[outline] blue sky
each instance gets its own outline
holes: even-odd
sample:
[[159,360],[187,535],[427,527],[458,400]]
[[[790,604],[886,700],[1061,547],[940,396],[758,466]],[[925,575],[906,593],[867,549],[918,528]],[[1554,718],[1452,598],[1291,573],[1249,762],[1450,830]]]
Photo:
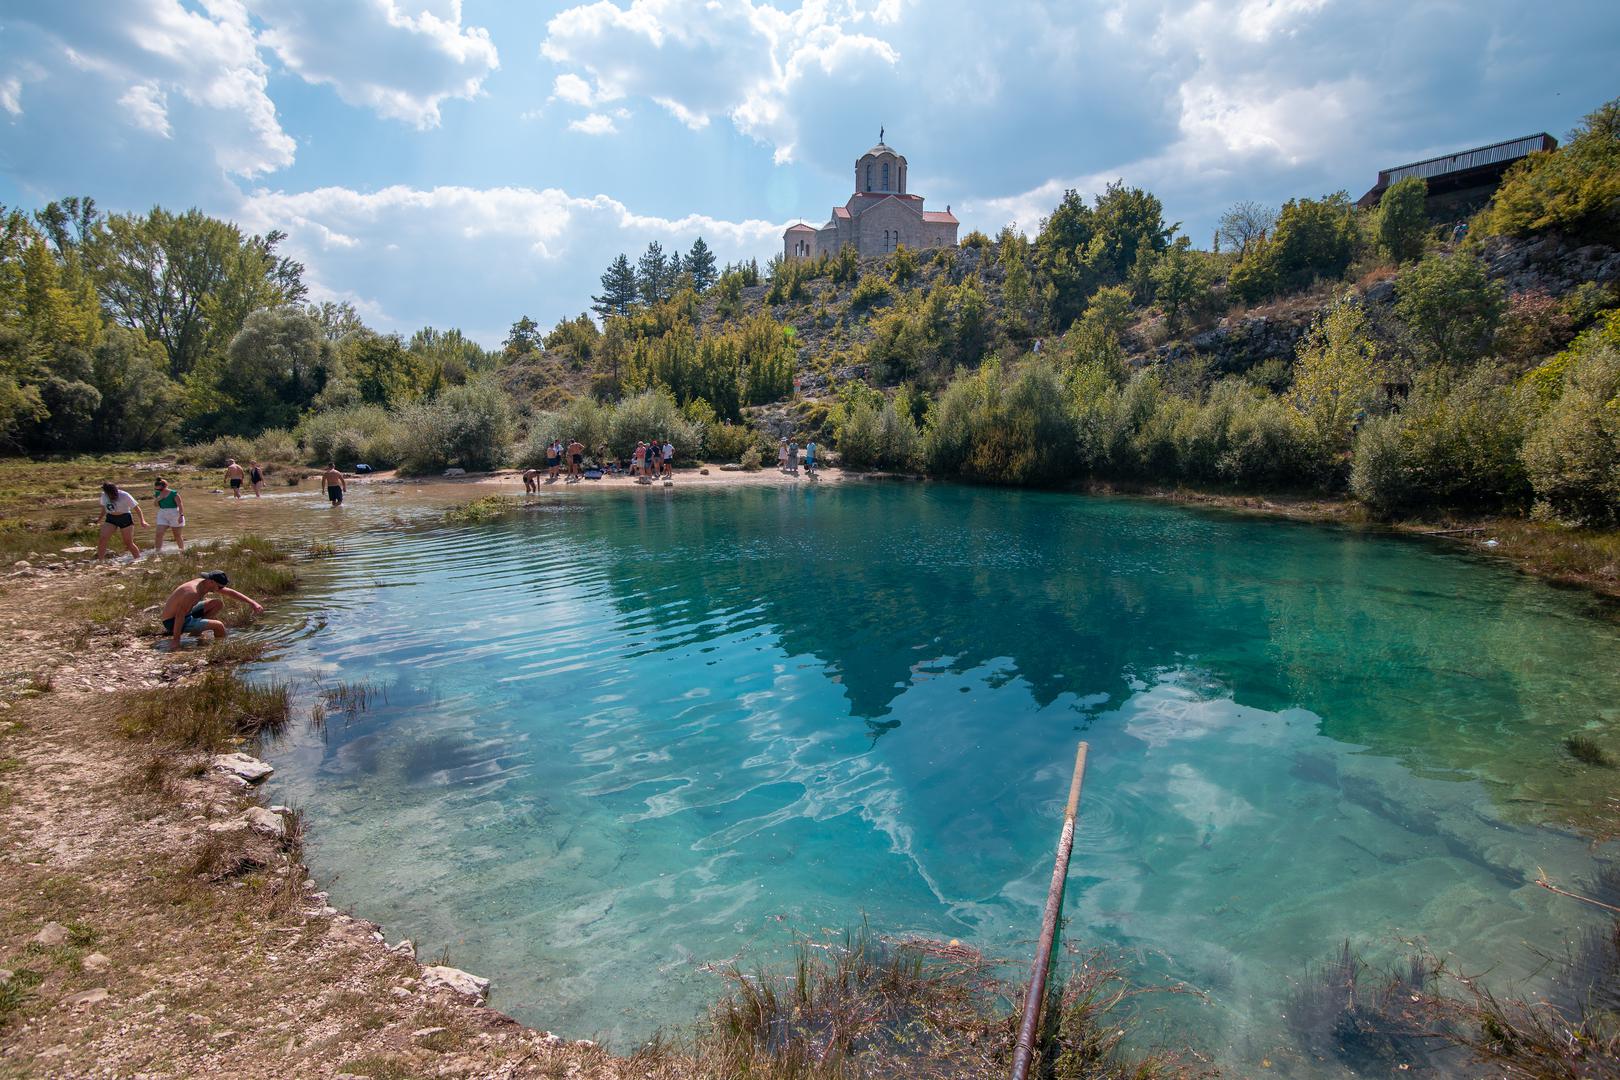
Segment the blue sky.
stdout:
[[822,221],[851,191],[853,162],[886,126],[889,142],[909,158],[911,189],[989,233],[1012,220],[1032,231],[1067,186],[1091,193],[1116,176],[1151,189],[1201,246],[1230,202],[1366,190],[1379,167],[1545,129],[1560,137],[1586,112],[1616,94],[1620,7],[1614,0],[1342,2],[1326,0],[1170,0],[995,4],[974,0],[812,0],[774,5],[740,0],[606,0],[582,5],[457,0],[0,0],[0,201],[31,208],[61,194],[91,194],[107,210],[197,206],[257,231],[282,228],[317,297],[350,300],[382,330],[457,326],[493,345],[522,313],[547,324],[584,308],[606,262],[653,240],[684,249],[701,233],[724,259],[773,255],[792,220]]

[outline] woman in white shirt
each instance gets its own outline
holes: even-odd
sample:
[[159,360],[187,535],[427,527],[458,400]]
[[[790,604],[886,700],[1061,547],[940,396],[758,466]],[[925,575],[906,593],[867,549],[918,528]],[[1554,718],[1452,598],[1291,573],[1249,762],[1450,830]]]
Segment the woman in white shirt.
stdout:
[[100,503],[103,514],[97,553],[97,562],[105,561],[109,539],[116,532],[120,535],[125,549],[135,560],[142,554],[133,539],[134,517],[139,516],[142,527],[147,527],[148,523],[139,504],[132,495],[111,483],[102,484]]

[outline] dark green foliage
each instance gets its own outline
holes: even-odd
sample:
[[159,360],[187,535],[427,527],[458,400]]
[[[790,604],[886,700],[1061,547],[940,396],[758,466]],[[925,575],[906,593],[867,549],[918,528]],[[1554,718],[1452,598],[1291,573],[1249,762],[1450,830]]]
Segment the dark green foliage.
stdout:
[[681,266],[682,271],[690,276],[693,289],[700,293],[705,292],[714,285],[718,278],[716,261],[712,251],[700,235],[694,241]]
[[1182,236],[1156,261],[1150,274],[1156,300],[1165,313],[1171,334],[1180,334],[1188,321],[1196,319],[1209,310],[1216,270],[1207,260],[1205,253],[1191,251],[1189,238]]
[[1620,98],[1595,110],[1569,135],[1565,145],[1549,153],[1536,153],[1512,168],[1481,218],[1481,231],[1487,234],[1526,236],[1545,231],[1565,233],[1590,241],[1620,246]]
[[627,316],[638,298],[638,290],[635,270],[625,254],[620,253],[602,275],[600,281],[603,293],[593,296],[592,310],[605,319],[612,316]]
[[549,351],[562,355],[573,368],[587,368],[592,364],[602,335],[596,324],[588,315],[582,313],[574,319],[561,319],[544,340],[545,348]]
[[[676,277],[680,271],[679,255],[665,258],[661,244],[653,240],[638,260],[635,269],[635,298],[645,305],[653,305],[668,299],[673,295]],[[609,272],[615,272],[616,264]],[[604,279],[604,290],[608,285]]]
[[511,443],[513,422],[511,404],[506,394],[491,378],[477,378],[462,386],[449,388],[437,398],[417,401],[400,410],[397,420],[397,454],[401,471],[416,474],[436,472],[452,465],[479,472],[502,466]]
[[1232,270],[1229,286],[1236,297],[1252,302],[1304,289],[1318,280],[1337,280],[1343,276],[1354,253],[1356,226],[1350,201],[1344,191],[1318,199],[1295,199],[1284,204],[1271,235],[1255,241]]
[[1487,351],[1504,308],[1503,287],[1489,279],[1484,262],[1470,250],[1446,255],[1434,255],[1424,259],[1397,279],[1397,313],[1409,331],[1413,353],[1426,364],[1459,365],[1479,360]]
[[1421,381],[1398,414],[1371,419],[1357,434],[1350,481],[1352,493],[1375,510],[1392,514],[1432,508],[1483,510],[1521,509],[1528,503],[1530,487],[1521,455],[1525,432],[1525,411],[1516,396],[1490,368],[1480,367],[1461,380],[1452,381],[1437,373]]
[[1418,258],[1422,255],[1429,224],[1426,208],[1427,182],[1419,177],[1409,177],[1392,184],[1382,195],[1378,211],[1378,230],[1379,242],[1386,255],[1396,262],[1407,262]]
[[503,344],[503,349],[508,358],[514,359],[528,356],[538,351],[542,343],[542,336],[538,324],[525,314],[512,324],[508,335]]

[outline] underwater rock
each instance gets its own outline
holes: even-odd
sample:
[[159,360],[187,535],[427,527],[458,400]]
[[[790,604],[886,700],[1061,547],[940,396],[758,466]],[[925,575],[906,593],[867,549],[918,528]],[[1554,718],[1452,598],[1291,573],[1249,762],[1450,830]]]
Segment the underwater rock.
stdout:
[[422,983],[429,987],[440,987],[481,1000],[486,996],[490,984],[488,979],[476,976],[456,968],[440,965],[434,965],[423,968]]
[[274,771],[273,767],[248,755],[238,752],[228,754],[216,755],[213,760],[214,767],[235,776],[248,783],[256,783],[266,778]]

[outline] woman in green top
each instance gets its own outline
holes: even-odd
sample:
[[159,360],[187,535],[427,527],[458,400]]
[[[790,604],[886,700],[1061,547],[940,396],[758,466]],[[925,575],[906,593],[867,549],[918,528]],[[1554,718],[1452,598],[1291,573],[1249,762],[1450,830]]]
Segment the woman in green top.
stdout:
[[154,547],[156,553],[161,553],[165,529],[171,530],[180,551],[184,552],[183,528],[185,524],[183,503],[178,490],[171,488],[163,478],[158,478],[155,482],[155,497],[157,510]]

